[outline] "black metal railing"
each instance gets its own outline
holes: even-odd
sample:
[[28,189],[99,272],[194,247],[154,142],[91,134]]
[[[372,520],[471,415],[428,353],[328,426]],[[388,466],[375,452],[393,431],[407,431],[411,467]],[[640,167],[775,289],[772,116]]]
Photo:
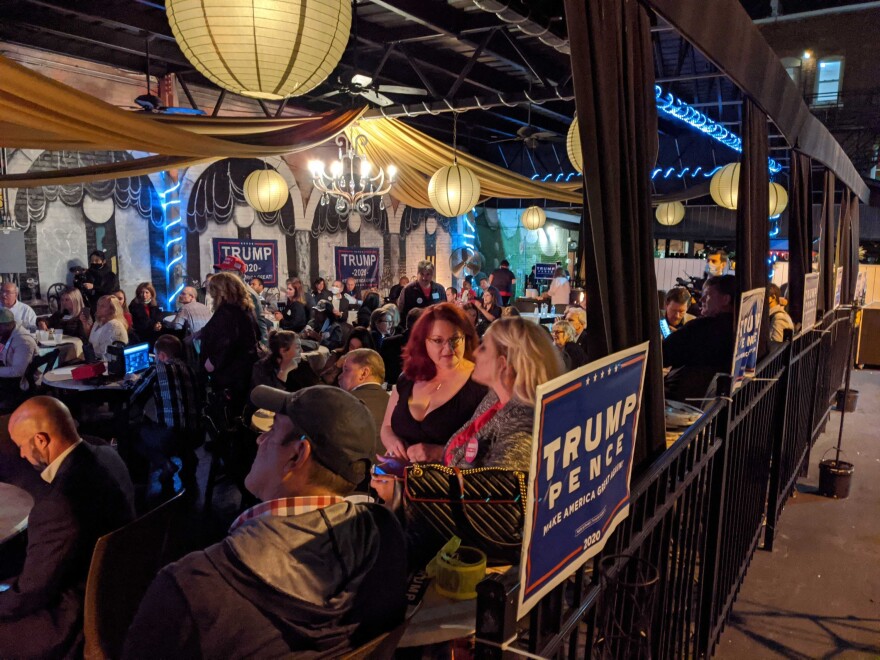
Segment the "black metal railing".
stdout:
[[[750,563],[762,540],[769,550],[783,508],[807,462],[812,445],[827,421],[830,402],[844,375],[852,326],[847,308],[827,314],[813,331],[774,347],[758,367],[756,376],[729,397],[729,378],[720,382],[719,396],[696,423],[636,481],[632,488],[630,515],[615,532],[602,552],[548,595],[521,622],[515,622],[516,593],[515,576],[489,578],[479,585],[476,653],[479,658],[502,658],[506,644],[540,657],[626,657],[689,658],[710,656],[718,643]],[[619,632],[644,615],[635,599],[608,598],[598,577],[601,560],[616,555],[630,558],[615,564],[613,571],[626,572],[628,564],[647,562],[658,572],[649,627],[639,630],[640,639],[623,641],[607,634],[608,621]],[[605,583],[616,576],[605,571]]]

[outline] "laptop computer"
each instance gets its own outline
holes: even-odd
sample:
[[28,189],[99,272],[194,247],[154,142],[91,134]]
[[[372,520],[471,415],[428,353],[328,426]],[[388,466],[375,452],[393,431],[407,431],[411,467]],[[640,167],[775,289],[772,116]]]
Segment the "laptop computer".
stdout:
[[125,348],[123,353],[125,366],[125,375],[143,372],[151,366],[151,361],[148,342],[131,346]]

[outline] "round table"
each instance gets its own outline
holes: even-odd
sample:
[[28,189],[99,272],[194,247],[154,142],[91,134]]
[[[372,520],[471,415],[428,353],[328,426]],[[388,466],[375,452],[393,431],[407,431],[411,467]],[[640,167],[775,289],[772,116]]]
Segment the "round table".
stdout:
[[0,483],[0,545],[16,536],[27,528],[28,517],[34,503],[32,497],[25,491],[12,484]]
[[59,352],[58,364],[63,365],[82,358],[83,354],[83,343],[81,339],[77,337],[68,335],[63,335],[61,342],[49,341],[38,341],[38,354],[42,356],[57,348]]

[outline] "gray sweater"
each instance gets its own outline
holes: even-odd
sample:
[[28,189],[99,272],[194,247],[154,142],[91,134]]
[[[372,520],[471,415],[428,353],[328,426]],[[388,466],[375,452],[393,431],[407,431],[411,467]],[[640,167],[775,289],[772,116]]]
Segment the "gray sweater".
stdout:
[[[479,467],[496,467],[527,472],[530,468],[533,426],[534,422],[534,407],[511,397],[506,405],[497,412],[476,434],[478,444],[477,455],[471,463],[465,459],[466,444],[454,449],[450,467],[468,468]],[[498,402],[498,397],[491,389],[478,406],[471,418],[452,437],[456,436],[481,415]]]

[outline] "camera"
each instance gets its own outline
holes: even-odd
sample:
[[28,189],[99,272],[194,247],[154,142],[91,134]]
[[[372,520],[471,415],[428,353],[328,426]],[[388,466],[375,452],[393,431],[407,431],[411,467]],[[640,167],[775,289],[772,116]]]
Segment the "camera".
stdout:
[[69,272],[73,274],[73,286],[78,289],[82,289],[84,284],[86,281],[86,277],[85,277],[87,270],[86,268],[80,266],[70,267]]

